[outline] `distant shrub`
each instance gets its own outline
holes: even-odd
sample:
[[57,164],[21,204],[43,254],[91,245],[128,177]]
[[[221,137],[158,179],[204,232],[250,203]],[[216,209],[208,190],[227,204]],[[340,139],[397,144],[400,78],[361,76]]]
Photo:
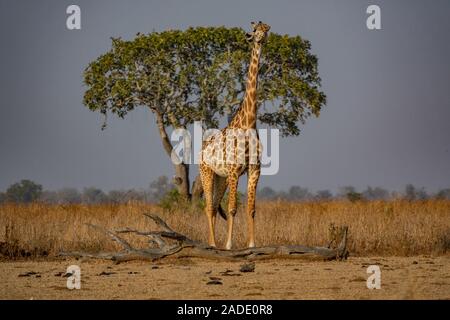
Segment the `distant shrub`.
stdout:
[[277,192],[275,191],[270,187],[268,187],[266,186],[259,190],[258,189],[257,196],[258,198],[265,199],[275,199],[277,196]]
[[86,188],[83,190],[82,199],[83,203],[90,204],[98,204],[108,202],[108,198],[106,194],[100,189],[93,187],[88,187],[90,188]]
[[164,210],[169,212],[173,212],[180,209],[187,209],[189,202],[179,193],[177,189],[174,188],[164,194],[161,198],[159,202],[159,206]]
[[38,200],[42,193],[42,185],[36,183],[30,180],[21,180],[20,182],[12,185],[7,189],[6,194],[6,200],[10,202],[21,203],[30,203],[34,201]]
[[160,176],[155,180],[150,183],[149,189],[150,197],[156,201],[160,201],[169,193],[175,188],[173,184],[171,183],[167,177],[168,176]]
[[351,202],[355,202],[360,201],[364,199],[362,194],[357,192],[350,192],[346,194],[347,199]]
[[325,201],[327,200],[331,200],[333,198],[333,194],[328,190],[320,190],[318,191],[317,191],[314,197],[314,199],[319,200]]
[[420,200],[424,200],[428,199],[428,195],[424,187],[417,189],[414,185],[410,184],[405,185],[404,199],[405,199],[409,201]]
[[389,191],[386,190],[386,189],[379,187],[371,188],[373,187],[368,186],[366,190],[362,192],[362,197],[363,195],[364,199],[371,200],[385,200],[389,199]]
[[435,196],[436,199],[440,199],[442,200],[447,199],[445,200],[450,200],[450,188],[446,188],[448,189],[443,189],[437,192],[437,194]]
[[299,186],[293,186],[289,189],[288,198],[290,200],[307,200],[311,198],[312,196],[307,188],[303,188]]
[[64,188],[58,191],[57,190],[57,195],[58,203],[68,204],[72,204],[81,203],[82,199],[82,195],[81,194],[77,189],[73,188]]

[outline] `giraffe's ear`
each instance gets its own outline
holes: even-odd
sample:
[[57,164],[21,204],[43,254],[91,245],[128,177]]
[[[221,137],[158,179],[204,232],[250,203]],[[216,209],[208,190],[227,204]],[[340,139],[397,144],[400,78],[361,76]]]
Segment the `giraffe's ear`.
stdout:
[[257,25],[257,23],[252,21],[251,24],[252,29],[255,30],[255,29]]
[[249,33],[246,33],[246,39],[249,43],[250,42],[253,40],[254,34],[253,32]]

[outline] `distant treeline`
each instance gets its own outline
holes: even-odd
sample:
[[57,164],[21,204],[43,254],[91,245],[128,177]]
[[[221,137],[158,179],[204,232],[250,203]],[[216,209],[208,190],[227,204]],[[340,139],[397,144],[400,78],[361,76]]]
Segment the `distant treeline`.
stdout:
[[[53,204],[96,204],[107,203],[118,204],[133,201],[152,203],[159,203],[169,196],[172,199],[177,200],[173,193],[177,191],[166,176],[162,176],[150,183],[148,188],[139,189],[117,190],[112,190],[107,192],[95,187],[88,187],[80,191],[74,188],[65,188],[55,191],[44,190],[42,185],[29,180],[23,180],[8,187],[5,192],[0,192],[0,203],[12,202],[13,203],[20,203],[41,202]],[[346,199],[350,201],[403,199],[411,201],[416,200],[439,199],[445,199],[450,200],[450,188],[443,189],[435,193],[429,193],[423,188],[418,188],[411,184],[407,184],[403,191],[389,191],[380,187],[368,187],[364,190],[360,191],[351,186],[345,186],[340,188],[338,192],[334,194],[329,190],[321,190],[313,192],[306,188],[298,186],[293,186],[287,191],[277,191],[269,187],[260,188],[257,195],[258,199],[273,200],[302,201],[324,201],[338,199]]]
[[96,187],[89,187],[85,188],[81,191],[75,188],[64,188],[54,191],[44,190],[42,185],[29,180],[23,180],[8,187],[6,192],[0,192],[0,203],[5,202],[21,203],[42,202],[53,204],[90,204],[113,203],[126,203],[130,201],[136,201],[152,203],[158,203],[172,190],[174,190],[174,186],[166,176],[162,176],[150,183],[149,188],[141,189],[113,190],[106,192]]
[[339,188],[338,192],[334,194],[329,190],[326,189],[313,192],[306,188],[298,186],[293,186],[287,191],[280,191],[278,192],[269,187],[264,187],[258,191],[258,197],[260,198],[274,200],[307,201],[322,200],[347,199],[351,201],[368,200],[380,200],[403,199],[412,201],[415,200],[440,199],[446,199],[450,200],[450,188],[443,189],[435,193],[429,193],[423,188],[418,188],[411,184],[407,184],[403,191],[392,191],[379,187],[372,187],[368,186],[365,190],[360,191],[352,186],[346,186]]

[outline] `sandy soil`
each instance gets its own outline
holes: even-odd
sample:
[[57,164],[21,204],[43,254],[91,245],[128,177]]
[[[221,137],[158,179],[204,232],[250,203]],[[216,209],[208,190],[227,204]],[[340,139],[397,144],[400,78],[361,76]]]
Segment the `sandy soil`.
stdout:
[[[196,259],[168,260],[160,263],[138,262],[130,262],[116,265],[107,261],[78,261],[74,259],[47,261],[0,262],[0,299],[450,299],[450,256],[436,257],[417,256],[419,257],[353,257],[344,262],[308,262],[293,260],[272,260],[256,262],[255,272],[243,273],[239,271],[242,262],[215,262]],[[66,286],[67,279],[64,275],[67,267],[72,264],[81,266],[81,290],[69,290]],[[379,265],[381,269],[381,290],[370,290],[366,288],[367,266],[373,264]],[[219,284],[207,284],[214,279]]]

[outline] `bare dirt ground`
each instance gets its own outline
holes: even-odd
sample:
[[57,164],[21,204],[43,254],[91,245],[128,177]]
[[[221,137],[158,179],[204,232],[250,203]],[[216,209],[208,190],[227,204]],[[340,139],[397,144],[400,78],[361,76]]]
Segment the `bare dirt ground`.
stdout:
[[[243,273],[239,271],[242,262],[217,262],[198,259],[171,259],[156,263],[144,262],[130,262],[116,265],[108,261],[88,260],[83,261],[72,259],[48,261],[8,261],[0,262],[0,299],[450,299],[450,255],[437,257],[424,256],[408,257],[351,257],[345,262],[309,262],[294,260],[274,260],[258,261],[254,272]],[[81,269],[81,290],[69,290],[66,286],[67,278],[63,277],[68,266],[74,264],[79,265]],[[381,290],[370,290],[366,288],[367,265],[379,264],[381,271]],[[212,281],[218,284],[207,284]]]

